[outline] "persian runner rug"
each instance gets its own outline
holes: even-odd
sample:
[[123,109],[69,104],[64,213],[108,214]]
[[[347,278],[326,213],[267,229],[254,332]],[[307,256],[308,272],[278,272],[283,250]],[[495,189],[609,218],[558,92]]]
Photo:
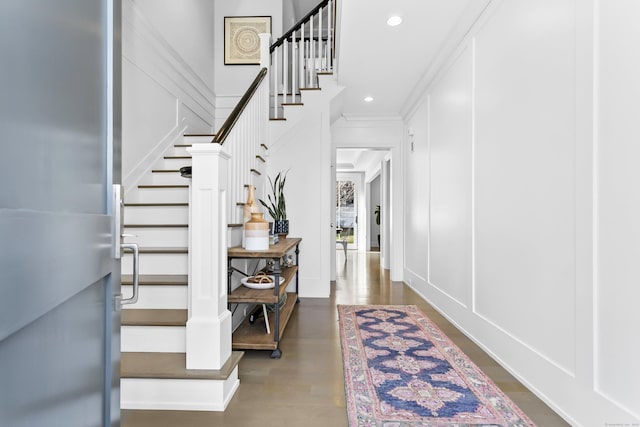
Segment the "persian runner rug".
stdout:
[[471,426],[530,427],[535,425],[442,331],[415,306],[394,306],[338,305],[349,426],[404,427],[456,427]]

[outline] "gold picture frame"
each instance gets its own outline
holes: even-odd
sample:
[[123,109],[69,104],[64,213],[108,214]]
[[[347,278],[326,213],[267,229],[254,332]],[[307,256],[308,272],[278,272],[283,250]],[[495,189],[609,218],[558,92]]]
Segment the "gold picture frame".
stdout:
[[271,33],[271,16],[237,16],[235,17],[224,17],[224,65],[255,65],[260,63],[260,44],[259,33]]

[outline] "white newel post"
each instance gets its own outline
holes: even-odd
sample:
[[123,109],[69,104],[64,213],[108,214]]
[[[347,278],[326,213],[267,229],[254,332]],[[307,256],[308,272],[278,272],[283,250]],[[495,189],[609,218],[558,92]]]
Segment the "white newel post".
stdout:
[[271,37],[270,33],[259,33],[260,43],[260,67],[262,68],[266,67],[268,70],[270,67],[270,61],[271,53],[270,55]]
[[190,189],[188,320],[186,327],[186,368],[218,370],[222,367],[231,355],[232,337],[232,317],[227,305],[227,171],[230,156],[220,144],[195,144],[186,150],[192,155],[192,177]]

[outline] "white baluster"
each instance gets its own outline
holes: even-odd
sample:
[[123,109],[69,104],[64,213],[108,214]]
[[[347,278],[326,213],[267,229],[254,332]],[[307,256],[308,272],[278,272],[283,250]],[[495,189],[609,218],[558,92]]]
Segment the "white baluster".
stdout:
[[328,33],[328,49],[327,47],[328,53],[328,61],[327,66],[329,71],[333,71],[333,22],[333,0],[329,0],[327,11],[328,17],[328,25],[327,23]]
[[306,80],[304,70],[304,60],[306,56],[306,44],[304,39],[305,35],[305,25],[304,22],[301,26],[300,43],[299,62],[300,84],[300,88],[306,87]]
[[316,65],[314,62],[316,59],[316,44],[314,38],[314,34],[313,15],[311,15],[311,19],[309,23],[309,49],[310,47],[309,56],[309,60],[306,62],[311,64],[309,71],[309,87],[315,87],[314,79],[313,77],[315,74]]
[[319,12],[318,13],[319,20],[318,27],[318,55],[320,59],[320,65],[321,69],[325,69],[324,68],[322,64],[322,50],[323,41],[322,43],[323,29],[323,18],[322,16],[323,12],[323,8],[320,8]]
[[284,59],[285,53],[283,49],[283,45],[280,45],[279,49],[282,51],[281,58],[282,63],[281,64],[282,71],[280,73],[279,80],[280,86],[281,100],[280,105],[284,102],[286,102],[286,94],[284,88],[284,76],[286,68],[286,66],[284,62]]
[[296,40],[296,34],[295,30],[292,34],[292,57],[291,64],[292,86],[292,96],[293,100],[292,102],[296,103],[296,97],[297,89],[296,85],[297,81],[296,77],[297,73],[297,62],[296,58],[297,56],[299,43]]
[[289,67],[288,60],[288,40],[285,39],[283,43],[283,103],[287,103],[288,91],[289,84],[288,79],[288,71]]
[[274,99],[274,117],[277,118],[279,117],[278,101],[278,90],[279,92],[278,83],[278,48],[276,48],[273,53],[273,59],[274,57],[273,66],[273,79],[274,85],[273,89]]

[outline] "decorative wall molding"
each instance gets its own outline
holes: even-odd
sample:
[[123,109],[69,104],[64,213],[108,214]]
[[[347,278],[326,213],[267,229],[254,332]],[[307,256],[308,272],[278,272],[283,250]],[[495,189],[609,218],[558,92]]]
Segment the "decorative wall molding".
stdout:
[[148,171],[159,161],[167,150],[175,144],[181,143],[187,128],[183,121],[180,125],[175,126],[161,139],[155,145],[136,165],[133,169],[123,176],[122,180],[125,188],[125,195],[132,193]]
[[124,0],[123,5],[123,34],[122,53],[123,57],[128,59],[187,105],[206,122],[212,122],[215,94],[185,60],[149,22],[132,0]]
[[[122,57],[129,67],[129,73],[135,72],[137,80],[150,83],[138,96],[145,97],[145,93],[152,101],[162,90],[175,100],[175,123],[167,123],[166,118],[154,124],[155,135],[145,140],[132,140],[131,130],[139,135],[145,131],[140,128],[140,118],[148,111],[140,111],[140,105],[144,105],[144,98],[123,120],[129,124],[123,130],[123,148],[126,156],[127,147],[137,147],[129,150],[136,158],[127,160],[135,166],[123,169],[123,183],[127,194],[132,192],[148,170],[156,163],[162,160],[163,154],[172,148],[173,144],[180,142],[184,133],[212,133],[214,124],[214,109],[215,95],[211,89],[185,60],[153,26],[133,0],[124,0],[123,5]],[[133,74],[127,74],[124,68],[123,83],[124,89],[129,81],[134,81]],[[148,117],[144,126],[150,126]],[[149,110],[159,106],[149,105]],[[158,134],[162,135],[159,139],[153,140]]]

